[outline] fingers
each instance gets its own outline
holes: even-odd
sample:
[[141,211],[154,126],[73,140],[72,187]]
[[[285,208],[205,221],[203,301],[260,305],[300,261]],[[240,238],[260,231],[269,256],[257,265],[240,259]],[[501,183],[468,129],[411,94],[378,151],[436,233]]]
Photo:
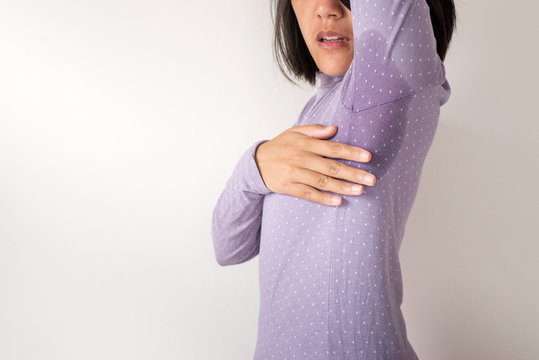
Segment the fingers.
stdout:
[[[363,185],[373,186],[376,181],[374,175],[362,170],[345,164],[334,159],[344,159],[359,162],[369,162],[372,156],[370,152],[358,147],[334,141],[321,139],[334,136],[337,129],[336,125],[327,127],[320,124],[312,124],[290,128],[274,139],[276,148],[269,152],[277,160],[273,161],[275,170],[266,172],[268,178],[274,177],[279,182],[276,186],[274,191],[326,205],[337,206],[342,203],[342,198],[326,192],[348,195],[359,195],[363,193]],[[283,166],[278,170],[279,164]]]
[[[356,183],[371,186],[375,185],[376,179],[375,175],[361,169],[354,168],[336,160],[324,158],[316,155],[305,155],[307,160],[302,162],[301,166],[305,168],[308,164],[308,170],[311,170],[320,176],[325,175],[329,176],[334,179],[335,185],[345,189],[349,188],[351,184],[336,179],[344,179]],[[315,186],[314,184],[310,183],[310,185]]]
[[350,145],[337,142],[317,139],[317,138],[326,138],[334,135],[337,125],[327,126],[319,124],[311,124],[307,125],[297,126],[290,129],[291,130],[309,136],[307,143],[307,149],[305,149],[327,157],[335,158],[339,158],[361,162],[367,162],[371,160],[372,156],[369,151]]
[[316,139],[313,138],[306,141],[307,150],[320,155],[331,158],[337,158],[350,160],[358,162],[367,162],[371,160],[372,156],[370,152],[361,148],[339,142]]
[[310,137],[323,138],[327,138],[333,136],[336,132],[337,127],[335,125],[329,126],[325,126],[321,124],[309,124],[307,125],[302,125],[290,128],[290,130],[306,135]]
[[317,189],[348,195],[359,195],[363,193],[363,185],[351,182],[343,181],[334,178],[334,177],[304,168],[299,168],[294,179],[295,182],[301,183]]
[[289,194],[293,196],[317,203],[324,204],[322,205],[337,206],[342,203],[342,198],[329,194],[321,192],[310,186],[300,183],[291,183],[289,186]]

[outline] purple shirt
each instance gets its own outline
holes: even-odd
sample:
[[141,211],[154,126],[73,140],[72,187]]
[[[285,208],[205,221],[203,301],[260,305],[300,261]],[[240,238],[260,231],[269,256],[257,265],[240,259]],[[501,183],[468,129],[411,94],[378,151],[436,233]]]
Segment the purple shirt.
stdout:
[[257,146],[268,139],[256,141],[239,160],[214,209],[212,234],[217,262],[222,266],[243,263],[259,254],[260,305],[257,342],[253,360],[326,360],[331,359],[414,360],[418,357],[408,340],[401,308],[403,291],[399,252],[408,216],[415,198],[424,161],[436,132],[441,106],[448,101],[451,90],[445,76],[445,68],[437,53],[428,7],[425,0],[351,0],[354,36],[354,59],[345,76],[332,76],[319,72],[321,84],[317,92],[308,102],[294,126],[316,123],[339,126],[336,135],[329,140],[364,148],[372,153],[371,162],[363,163],[341,159],[335,160],[374,174],[377,178],[374,186],[365,186],[362,195],[334,194],[343,198],[341,206],[327,206],[292,196],[269,191],[261,178],[254,157]]

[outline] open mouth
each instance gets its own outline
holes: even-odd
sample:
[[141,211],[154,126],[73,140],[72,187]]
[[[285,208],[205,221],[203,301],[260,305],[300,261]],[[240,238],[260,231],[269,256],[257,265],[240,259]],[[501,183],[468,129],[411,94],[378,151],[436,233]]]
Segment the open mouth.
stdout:
[[318,41],[323,43],[328,42],[341,42],[341,43],[350,41],[349,40],[349,39],[343,37],[335,36],[323,36],[323,37],[318,40]]

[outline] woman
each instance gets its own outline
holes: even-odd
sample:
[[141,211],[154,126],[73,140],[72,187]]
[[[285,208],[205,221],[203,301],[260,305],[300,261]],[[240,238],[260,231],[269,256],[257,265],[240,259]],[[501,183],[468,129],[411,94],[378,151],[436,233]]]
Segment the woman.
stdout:
[[[260,306],[255,360],[274,359],[390,359],[415,360],[417,356],[407,338],[405,323],[400,309],[403,293],[399,251],[407,219],[416,194],[424,161],[436,131],[441,106],[447,102],[451,92],[443,63],[455,23],[455,9],[451,0],[276,0],[275,40],[276,50],[285,68],[299,78],[314,84],[317,76],[320,80],[318,91],[308,102],[294,126],[273,139],[258,140],[243,154],[214,208],[212,235],[217,260],[220,265],[239,264],[259,255]],[[351,185],[359,185],[359,192]]]

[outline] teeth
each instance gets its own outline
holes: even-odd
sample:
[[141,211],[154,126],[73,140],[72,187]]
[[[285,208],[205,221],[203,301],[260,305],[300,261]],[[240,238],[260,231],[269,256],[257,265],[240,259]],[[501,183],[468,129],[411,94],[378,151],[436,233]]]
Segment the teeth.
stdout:
[[328,37],[324,36],[323,38],[322,36],[322,41],[335,41],[346,42],[349,40],[345,39],[339,39],[339,37],[337,36]]

